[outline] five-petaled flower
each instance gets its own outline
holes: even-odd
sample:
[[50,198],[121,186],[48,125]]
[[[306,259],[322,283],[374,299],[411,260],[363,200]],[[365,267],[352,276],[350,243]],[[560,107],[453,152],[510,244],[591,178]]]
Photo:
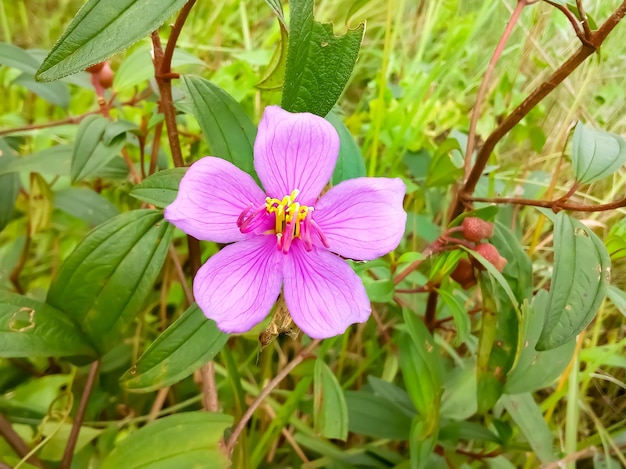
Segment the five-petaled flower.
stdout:
[[343,181],[319,197],[332,174],[339,152],[339,139],[334,127],[322,118],[308,113],[293,114],[274,106],[266,108],[254,145],[254,167],[264,189],[259,188],[252,177],[229,162],[215,157],[205,157],[191,165],[181,182],[176,200],[165,209],[165,218],[186,233],[201,240],[230,244],[211,257],[198,271],[193,286],[195,298],[201,310],[225,332],[246,332],[265,318],[283,289],[284,299],[296,325],[311,338],[326,338],[343,333],[350,324],[367,321],[372,308],[362,282],[342,257],[359,260],[371,260],[388,253],[397,247],[404,233],[406,214],[403,208],[405,185],[400,179],[362,177]]

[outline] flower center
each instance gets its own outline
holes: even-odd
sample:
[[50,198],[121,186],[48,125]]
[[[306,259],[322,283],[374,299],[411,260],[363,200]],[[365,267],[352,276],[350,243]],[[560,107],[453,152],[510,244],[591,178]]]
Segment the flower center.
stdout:
[[291,194],[279,199],[266,197],[265,204],[255,208],[252,204],[241,213],[237,223],[242,233],[251,232],[263,225],[269,216],[274,219],[274,228],[265,232],[265,234],[275,234],[277,241],[277,249],[287,254],[295,238],[300,238],[306,250],[311,252],[314,239],[312,235],[316,236],[323,245],[328,248],[329,244],[318,225],[312,218],[314,207],[301,204],[296,201],[300,191],[296,188]]

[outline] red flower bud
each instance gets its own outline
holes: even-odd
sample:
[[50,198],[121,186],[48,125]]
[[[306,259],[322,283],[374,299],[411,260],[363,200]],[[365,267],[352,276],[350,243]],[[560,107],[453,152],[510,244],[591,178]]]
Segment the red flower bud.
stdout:
[[113,83],[114,75],[112,70],[108,62],[105,62],[103,67],[99,73],[99,84],[103,87],[101,88],[107,89],[111,87]]
[[463,237],[467,240],[474,242],[479,242],[483,239],[489,239],[493,234],[494,228],[493,224],[476,217],[468,217],[463,220],[461,225]]
[[[488,261],[495,266],[498,271],[502,272],[508,261],[500,255],[496,247],[490,244],[482,243],[477,245],[475,249],[477,253],[481,255]],[[484,270],[483,266],[479,264],[478,269]]]
[[462,288],[466,290],[473,286],[477,283],[474,273],[474,269],[471,263],[466,259],[461,259],[457,265],[456,269],[451,273],[450,277],[461,285]]

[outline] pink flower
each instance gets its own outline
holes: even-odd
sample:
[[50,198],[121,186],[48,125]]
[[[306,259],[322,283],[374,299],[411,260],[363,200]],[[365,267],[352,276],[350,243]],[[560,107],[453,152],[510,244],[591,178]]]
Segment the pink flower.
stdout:
[[332,125],[322,118],[308,113],[293,114],[274,106],[266,108],[254,145],[255,169],[265,189],[260,189],[251,176],[223,159],[208,156],[191,165],[181,182],[176,200],[165,209],[165,218],[186,233],[198,239],[230,244],[211,257],[196,274],[193,287],[196,301],[207,317],[214,320],[222,331],[232,333],[248,331],[267,316],[282,290],[287,306],[296,325],[311,338],[327,338],[343,333],[350,324],[367,321],[371,308],[363,284],[347,263],[339,256],[361,260],[371,260],[388,253],[397,247],[404,233],[406,214],[402,206],[406,186],[400,179],[378,178],[360,178],[344,181],[317,199],[333,173],[339,150],[339,138]]

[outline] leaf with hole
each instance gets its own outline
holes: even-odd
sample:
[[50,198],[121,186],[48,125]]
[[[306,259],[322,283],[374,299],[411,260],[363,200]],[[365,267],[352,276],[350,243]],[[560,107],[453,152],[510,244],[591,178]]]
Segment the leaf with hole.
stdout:
[[0,341],[1,345],[0,352],[0,357],[41,357],[86,356],[95,357],[95,350],[77,325],[62,312],[49,305],[20,295],[0,291]]
[[554,265],[543,329],[536,345],[537,350],[548,350],[561,346],[578,334],[591,322],[604,298],[610,278],[610,258],[605,246],[592,230],[577,220],[560,211],[555,217],[554,232]]

